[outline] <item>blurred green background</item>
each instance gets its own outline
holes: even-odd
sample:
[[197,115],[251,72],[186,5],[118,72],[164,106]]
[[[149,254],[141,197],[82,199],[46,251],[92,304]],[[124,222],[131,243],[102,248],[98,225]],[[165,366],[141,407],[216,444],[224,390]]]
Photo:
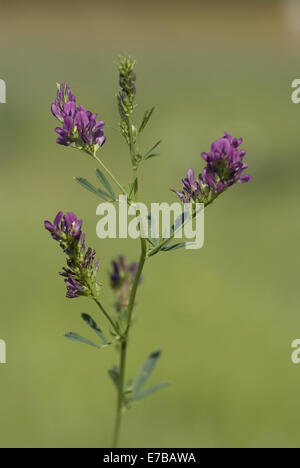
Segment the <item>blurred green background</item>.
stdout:
[[153,257],[146,267],[137,302],[138,319],[132,333],[129,351],[128,376],[133,376],[149,353],[160,346],[164,353],[150,381],[170,380],[174,385],[136,404],[125,416],[121,442],[122,447],[299,447],[300,368],[291,363],[291,341],[300,337],[299,292],[299,235],[300,107],[291,103],[291,81],[299,77],[300,28],[297,1],[192,1],[152,2],[16,3],[1,5],[0,30],[0,77],[7,83],[7,104],[0,104],[1,212],[1,298],[0,337],[7,342],[7,365],[0,365],[0,447],[106,447],[110,445],[116,394],[106,370],[118,360],[114,348],[98,350],[63,339],[64,332],[72,330],[93,337],[79,317],[85,311],[103,323],[92,303],[83,299],[65,300],[65,287],[58,273],[65,258],[43,228],[43,219],[52,219],[58,210],[74,211],[84,219],[89,245],[95,247],[100,259],[103,302],[109,307],[113,301],[107,278],[111,258],[124,252],[130,261],[138,257],[138,242],[117,240],[100,241],[95,233],[97,199],[76,184],[71,178],[78,175],[93,180],[95,164],[78,152],[55,145],[55,121],[49,110],[56,91],[55,81],[68,81],[82,104],[98,113],[106,123],[107,142],[101,151],[104,162],[127,183],[131,172],[127,150],[117,130],[118,115],[114,96],[117,89],[116,55],[125,51],[137,57],[137,117],[154,104],[157,108],[143,139],[144,148],[162,137],[161,157],[141,166],[141,198],[147,202],[176,200],[168,187],[178,187],[187,167],[202,168],[200,153],[226,131],[243,138],[253,183],[233,187],[206,212],[205,245],[200,251],[178,251]]

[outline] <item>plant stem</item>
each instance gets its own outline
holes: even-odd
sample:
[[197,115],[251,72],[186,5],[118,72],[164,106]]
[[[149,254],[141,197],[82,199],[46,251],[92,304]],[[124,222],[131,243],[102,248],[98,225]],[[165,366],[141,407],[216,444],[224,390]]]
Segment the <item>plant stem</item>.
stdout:
[[[118,386],[118,391],[116,415],[112,448],[116,448],[118,445],[119,438],[122,419],[123,408],[124,388],[126,364],[126,356],[129,332],[134,304],[138,286],[147,255],[147,246],[144,238],[141,238],[141,255],[130,296],[128,311],[128,324],[125,332],[121,338],[120,363],[119,367],[120,371]],[[117,334],[120,335],[120,332],[113,321],[110,316],[97,298],[93,296],[95,302],[108,320]]]
[[140,238],[141,242],[141,252],[137,270],[132,288],[130,296],[129,304],[128,309],[128,323],[125,335],[127,338],[131,324],[132,318],[132,314],[135,302],[136,295],[141,276],[147,256],[147,247],[146,240],[142,237]]
[[115,332],[116,332],[119,336],[120,332],[116,326],[112,319],[108,313],[104,308],[99,300],[94,296],[93,297],[93,298],[96,303],[105,316],[112,326]]
[[120,429],[122,420],[124,391],[124,387],[126,364],[126,354],[128,342],[130,328],[132,317],[132,313],[135,301],[137,291],[139,283],[147,255],[147,245],[145,239],[141,237],[141,254],[137,270],[131,292],[130,297],[128,309],[128,324],[125,332],[122,338],[120,356],[120,372],[118,390],[117,405],[116,416],[113,440],[113,448],[117,448],[120,433]]
[[[119,371],[120,370],[118,386],[118,391],[116,415],[113,439],[113,448],[117,448],[118,446],[124,403],[124,387],[126,367],[127,346],[128,346],[129,333],[132,320],[132,314],[135,302],[137,291],[141,276],[147,256],[147,244],[146,239],[141,237],[140,239],[141,243],[141,252],[137,270],[132,287],[129,300],[128,311],[128,321],[126,329],[121,338],[120,363]],[[135,203],[138,198],[138,185],[137,168],[135,165],[135,160],[136,150],[135,143],[132,132],[132,125],[131,118],[128,116],[129,146],[133,168],[133,177],[136,184]]]
[[124,386],[125,376],[126,356],[127,346],[127,339],[124,339],[121,344],[120,359],[120,371],[118,389],[118,394],[117,405],[115,425],[114,431],[112,448],[117,448],[119,439],[121,424],[122,420],[123,406]]
[[97,154],[92,154],[93,157],[102,167],[114,182],[116,184],[123,194],[127,195],[127,193],[126,189],[122,186],[111,172],[104,164],[96,155]]

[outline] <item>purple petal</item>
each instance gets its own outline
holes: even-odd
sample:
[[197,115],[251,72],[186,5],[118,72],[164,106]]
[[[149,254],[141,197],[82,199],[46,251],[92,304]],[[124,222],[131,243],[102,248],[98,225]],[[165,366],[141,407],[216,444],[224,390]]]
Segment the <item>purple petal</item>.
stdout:
[[76,215],[72,212],[69,212],[64,215],[64,219],[68,232],[72,227],[72,223],[76,221],[77,219]]
[[211,159],[209,154],[205,152],[204,151],[201,155],[204,161],[209,162],[210,160]]
[[52,233],[54,230],[55,232],[55,225],[54,227],[52,223],[49,223],[51,222],[46,220],[45,219],[44,224],[45,229],[46,229]]
[[76,125],[82,129],[83,129],[88,126],[89,122],[89,119],[86,111],[84,110],[80,110],[82,111],[77,112],[75,121]]
[[244,175],[240,177],[238,181],[240,183],[245,183],[251,181],[253,178],[253,176],[249,175]]
[[64,130],[65,130],[70,134],[72,131],[74,126],[74,122],[72,117],[68,116],[66,117],[65,117],[63,126]]
[[190,184],[193,185],[194,185],[195,181],[195,174],[193,169],[191,168],[189,168],[187,172],[187,177],[189,181]]
[[53,223],[56,228],[59,228],[59,224],[62,218],[63,214],[60,210],[56,216],[54,220],[54,223]]

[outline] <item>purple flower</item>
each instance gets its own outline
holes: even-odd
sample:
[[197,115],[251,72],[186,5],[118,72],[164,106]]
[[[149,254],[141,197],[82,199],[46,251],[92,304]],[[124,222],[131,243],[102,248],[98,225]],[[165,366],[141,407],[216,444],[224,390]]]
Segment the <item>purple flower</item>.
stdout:
[[88,145],[97,145],[100,147],[105,143],[106,139],[103,133],[104,121],[97,121],[97,114],[93,114],[89,111],[86,111],[81,105],[77,111],[75,121],[76,126],[79,133],[83,141]]
[[84,289],[82,285],[77,281],[76,281],[72,275],[70,275],[66,280],[65,278],[65,283],[67,288],[67,292],[66,297],[69,298],[74,298],[79,297]]
[[128,264],[126,262],[125,257],[120,255],[116,260],[112,261],[112,271],[110,274],[110,283],[112,288],[116,294],[116,301],[115,305],[118,312],[120,312],[123,308],[128,306],[129,302],[130,294],[133,283],[136,275],[137,269],[137,263],[135,262]]
[[76,146],[75,143],[73,132],[74,128],[74,121],[72,117],[67,116],[64,120],[63,123],[63,128],[57,127],[55,128],[55,132],[59,135],[57,138],[56,142],[61,145],[68,146]]
[[215,197],[227,188],[237,182],[244,183],[251,180],[252,176],[243,174],[244,170],[249,166],[243,162],[246,151],[238,149],[243,140],[234,138],[226,132],[225,136],[212,144],[211,149],[209,153],[202,153],[202,157],[206,163],[203,173],[196,178],[194,170],[190,168],[187,172],[186,178],[182,180],[183,186],[182,191],[171,190],[176,193],[183,203],[188,203],[192,201],[206,204],[211,202]]
[[44,223],[45,228],[50,232],[52,237],[57,241],[64,252],[67,256],[67,267],[63,267],[62,272],[59,274],[64,277],[64,280],[67,287],[67,292],[66,297],[71,298],[82,296],[92,296],[99,293],[99,286],[96,280],[96,275],[99,268],[99,261],[95,261],[96,250],[89,248],[85,251],[85,233],[81,231],[82,225],[82,221],[78,219],[74,213],[69,212],[64,215],[60,211],[55,218],[53,223],[46,221]]
[[85,234],[81,232],[82,221],[77,219],[76,215],[71,212],[66,213],[64,216],[62,212],[59,212],[56,216],[53,223],[46,221],[44,223],[45,228],[51,233],[52,237],[56,240],[65,240],[67,235],[74,239],[79,240],[82,234],[85,235]]
[[213,143],[209,153],[202,153],[202,157],[207,164],[203,172],[203,177],[208,184],[216,193],[220,193],[228,187],[237,182],[242,183],[248,182],[253,178],[249,175],[242,175],[243,171],[248,168],[248,165],[243,163],[243,159],[246,154],[245,150],[238,150],[243,141],[242,138],[234,138],[229,134],[225,132],[225,136]]
[[178,191],[171,189],[173,192],[177,194],[180,199],[183,203],[189,203],[193,201],[196,202],[201,200],[205,198],[207,194],[208,190],[207,189],[207,185],[203,178],[203,177],[200,173],[197,179],[194,171],[191,167],[187,172],[186,178],[182,180],[183,186],[183,191]]
[[72,146],[76,148],[84,150],[91,154],[105,143],[106,139],[103,132],[104,122],[103,120],[96,121],[98,115],[86,110],[83,106],[76,106],[76,98],[72,93],[72,92],[65,82],[63,85],[59,85],[55,101],[51,106],[52,114],[62,123],[62,127],[56,127],[55,130],[58,135],[57,140],[56,140],[58,144],[66,146]]
[[63,214],[62,212],[58,212],[53,222],[53,224],[49,221],[44,221],[44,225],[47,230],[51,233],[52,237],[56,240],[60,240],[61,236],[61,234],[60,223],[63,216]]
[[79,240],[82,234],[81,229],[82,224],[82,220],[78,220],[75,214],[71,212],[67,212],[63,217],[63,228],[66,234],[71,236],[72,237],[77,240]]
[[66,83],[58,84],[57,96],[54,102],[51,106],[52,115],[62,122],[64,121],[65,117],[69,116],[74,117],[75,112],[76,108],[76,99],[75,95],[73,95],[71,90]]

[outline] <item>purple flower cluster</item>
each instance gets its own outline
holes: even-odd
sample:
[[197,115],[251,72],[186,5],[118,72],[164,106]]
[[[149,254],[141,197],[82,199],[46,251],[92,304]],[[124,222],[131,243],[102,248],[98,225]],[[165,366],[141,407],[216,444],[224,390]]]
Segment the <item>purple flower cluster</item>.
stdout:
[[130,294],[131,290],[137,270],[137,263],[135,262],[128,264],[126,262],[125,257],[120,255],[116,260],[112,262],[112,267],[113,269],[110,275],[110,283],[112,288],[115,292],[117,297],[115,305],[118,312],[120,312],[124,308],[128,306],[129,302]]
[[53,222],[45,221],[44,225],[54,239],[59,242],[60,246],[67,255],[67,267],[63,267],[63,271],[59,274],[64,277],[67,288],[67,292],[66,297],[71,298],[82,296],[90,296],[98,293],[99,287],[96,281],[96,276],[99,266],[99,261],[95,262],[95,258],[96,252],[89,247],[86,251],[85,244],[85,233],[81,231],[82,221],[77,219],[76,215],[70,212],[65,214],[59,212],[56,216]]
[[183,184],[183,190],[179,192],[172,189],[179,197],[183,203],[188,203],[192,201],[204,203],[208,203],[219,194],[232,185],[237,182],[242,183],[249,182],[253,176],[243,174],[244,170],[248,168],[247,164],[243,163],[243,159],[246,153],[244,150],[238,149],[242,143],[242,139],[233,138],[230,134],[225,133],[225,136],[213,143],[209,153],[202,153],[202,157],[206,163],[203,173],[196,178],[194,170],[190,168],[187,172],[187,177],[182,180]]
[[57,143],[66,146],[72,146],[86,151],[93,154],[95,151],[105,143],[106,139],[103,132],[104,121],[97,121],[97,115],[87,110],[82,105],[76,106],[76,98],[65,82],[64,84],[58,84],[58,89],[56,98],[51,107],[52,114],[62,123],[62,128],[57,126],[55,130],[58,135]]

